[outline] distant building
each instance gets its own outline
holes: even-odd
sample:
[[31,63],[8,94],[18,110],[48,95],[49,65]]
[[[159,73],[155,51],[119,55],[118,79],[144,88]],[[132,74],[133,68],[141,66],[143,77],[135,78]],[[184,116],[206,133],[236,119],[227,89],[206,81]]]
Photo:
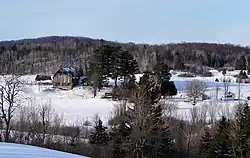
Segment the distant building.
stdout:
[[52,80],[51,76],[47,75],[40,74],[36,76],[35,80],[38,81]]
[[82,74],[82,73],[77,72],[75,68],[70,67],[68,68],[63,68],[57,71],[52,78],[53,78],[52,82],[54,87],[66,90],[73,89],[74,86],[78,85],[80,78],[81,80]]
[[236,95],[234,94],[236,93],[228,92],[225,94],[224,95],[223,99],[226,100],[234,100]]

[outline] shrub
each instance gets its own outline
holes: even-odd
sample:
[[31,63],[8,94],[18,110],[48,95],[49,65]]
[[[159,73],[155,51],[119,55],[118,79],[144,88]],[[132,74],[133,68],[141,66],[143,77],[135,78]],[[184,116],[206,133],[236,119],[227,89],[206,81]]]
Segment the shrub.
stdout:
[[163,83],[161,85],[161,95],[166,96],[173,96],[177,94],[177,90],[175,85],[173,81],[163,81]]
[[202,77],[212,77],[213,75],[211,72],[207,71],[206,71],[202,73],[201,76]]
[[196,76],[190,73],[184,73],[177,76],[180,77],[194,77]]

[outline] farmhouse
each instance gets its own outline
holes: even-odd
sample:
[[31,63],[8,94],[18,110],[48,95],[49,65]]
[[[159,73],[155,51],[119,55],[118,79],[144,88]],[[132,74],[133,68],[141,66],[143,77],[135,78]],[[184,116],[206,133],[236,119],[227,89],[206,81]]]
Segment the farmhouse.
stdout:
[[57,71],[52,78],[53,78],[53,85],[54,87],[66,90],[72,89],[74,86],[78,85],[79,80],[82,76],[82,73],[77,72],[75,68],[70,67],[68,68],[63,68]]

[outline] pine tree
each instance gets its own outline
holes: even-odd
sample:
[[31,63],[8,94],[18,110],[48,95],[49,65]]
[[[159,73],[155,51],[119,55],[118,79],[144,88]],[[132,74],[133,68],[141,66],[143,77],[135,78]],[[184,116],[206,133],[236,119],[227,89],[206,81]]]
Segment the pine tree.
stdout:
[[247,74],[250,75],[250,56],[248,56],[247,59]]
[[114,52],[116,52],[116,47],[115,47],[108,45],[104,45],[102,48],[101,52],[102,56],[102,64],[103,76],[103,80],[106,80],[108,76],[109,77],[111,77],[115,74],[113,74],[115,71],[115,67],[113,65],[114,61],[112,57],[113,57]]
[[246,56],[242,55],[236,60],[235,69],[238,70],[246,70],[247,66],[246,68],[247,65],[247,62],[245,57]]
[[93,152],[92,157],[100,158],[98,157],[104,157],[104,153],[106,155],[107,150],[108,146],[108,142],[111,140],[109,134],[107,132],[107,127],[103,126],[103,124],[101,120],[99,118],[99,120],[95,127],[94,127],[95,129],[91,134],[89,138],[89,143],[93,145]]
[[212,143],[213,139],[209,131],[206,128],[205,133],[202,137],[201,139],[200,150],[200,154],[201,158],[212,158],[213,156],[212,147]]
[[111,135],[112,141],[112,154],[111,154],[113,158],[120,158],[126,157],[126,156],[128,152],[128,148],[124,142],[128,140],[129,140],[129,136],[131,132],[131,130],[126,124],[124,120],[121,124],[114,127],[113,130],[110,135]]
[[169,81],[165,80],[167,81],[163,81],[161,85],[161,95],[166,96],[172,96],[177,94],[177,90],[175,85],[173,81]]
[[91,133],[89,140],[90,144],[92,144],[98,146],[103,146],[108,145],[106,144],[110,141],[110,137],[107,132],[107,127],[103,126],[103,124],[101,120],[99,120],[97,125],[93,128],[95,128],[95,131]]
[[121,68],[120,71],[120,75],[124,81],[125,85],[126,85],[127,82],[126,79],[129,75],[134,75],[139,69],[137,62],[131,53],[127,51],[121,51],[120,56],[119,54],[120,60],[120,65],[121,63],[120,68]]
[[159,81],[161,82],[165,81],[169,81],[171,77],[171,74],[169,73],[169,69],[168,65],[163,62],[161,62],[154,66],[154,71],[158,76]]
[[233,151],[232,142],[229,136],[229,120],[225,119],[227,118],[223,116],[221,120],[219,122],[217,126],[217,132],[215,136],[214,143],[214,147],[213,151],[215,152],[215,157],[220,158],[233,158]]
[[184,63],[184,59],[178,54],[176,57],[174,65],[174,70],[183,70],[185,67]]
[[249,146],[248,141],[250,137],[250,109],[248,105],[246,104],[243,108],[239,108],[236,114],[235,121],[235,125],[233,128],[233,129],[235,133],[234,141],[235,145],[236,155],[238,157],[246,158],[250,156],[249,153]]
[[117,87],[117,82],[121,72],[122,67],[121,64],[122,64],[121,57],[121,47],[117,46],[115,47],[110,47],[109,49],[110,55],[109,59],[110,57],[109,70],[109,77],[113,79],[115,82],[115,87]]
[[129,113],[128,119],[132,129],[131,138],[128,142],[131,152],[129,157],[154,157],[158,158],[169,157],[171,158],[173,156],[174,148],[173,141],[171,137],[169,132],[168,127],[163,119],[163,111],[162,107],[158,103],[160,99],[161,93],[160,95],[160,90],[157,79],[157,76],[152,73],[148,72],[141,77],[138,88],[135,95],[136,98],[134,108],[131,109]]
[[126,88],[130,90],[133,89],[137,88],[136,87],[136,79],[135,75],[130,75],[128,78],[128,83],[126,84]]
[[[90,79],[94,77],[95,78],[93,82],[95,82],[94,85],[98,85],[99,91],[102,86],[103,81],[107,80],[107,77],[110,77],[112,69],[111,67],[112,63],[112,54],[114,50],[115,49],[111,46],[107,45],[101,45],[100,47],[96,48],[91,57],[90,61],[90,65],[89,72],[88,71],[89,76],[88,76]],[[94,88],[96,88],[95,86]]]
[[[146,139],[147,144],[144,148],[145,152],[149,152],[149,156],[155,157],[157,158],[174,157],[174,144],[168,127],[164,121],[162,115],[163,117],[163,110],[161,106],[162,105],[155,105],[157,106],[153,107],[151,115],[149,118],[148,122],[152,123],[151,124],[151,126],[149,128],[149,132]],[[150,152],[148,151],[153,150]]]

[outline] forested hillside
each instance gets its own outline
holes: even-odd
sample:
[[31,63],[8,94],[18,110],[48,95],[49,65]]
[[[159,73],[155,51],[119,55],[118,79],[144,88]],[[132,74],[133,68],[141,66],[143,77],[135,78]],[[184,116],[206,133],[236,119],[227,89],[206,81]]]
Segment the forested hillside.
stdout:
[[247,47],[242,47],[237,45],[208,43],[186,43],[172,44],[152,45],[144,44],[124,43],[112,42],[82,37],[65,37],[53,36],[51,37],[45,37],[34,39],[27,39],[15,41],[4,41],[0,42],[0,65],[1,63],[0,72],[3,73],[11,73],[32,74],[43,73],[52,74],[59,68],[63,66],[82,66],[84,70],[88,66],[88,62],[93,51],[102,44],[121,45],[122,48],[132,53],[136,59],[138,63],[140,71],[148,70],[152,70],[153,66],[158,62],[163,61],[171,67],[175,69],[185,69],[184,65],[202,65],[216,68],[226,66],[235,66],[236,60],[242,56],[250,56],[250,49]]

